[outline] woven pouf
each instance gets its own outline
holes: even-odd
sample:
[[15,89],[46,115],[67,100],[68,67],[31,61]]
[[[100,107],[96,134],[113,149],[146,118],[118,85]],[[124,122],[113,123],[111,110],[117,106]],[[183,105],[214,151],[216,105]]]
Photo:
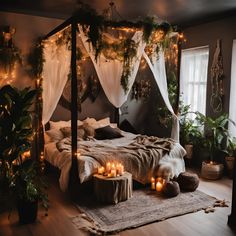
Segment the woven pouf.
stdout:
[[184,172],[180,173],[177,179],[177,181],[179,184],[181,190],[184,191],[194,191],[198,188],[199,184],[199,178],[197,174],[195,174],[187,172]]
[[180,188],[178,183],[175,181],[168,181],[164,184],[163,189],[163,194],[167,197],[173,197],[177,196],[180,192]]

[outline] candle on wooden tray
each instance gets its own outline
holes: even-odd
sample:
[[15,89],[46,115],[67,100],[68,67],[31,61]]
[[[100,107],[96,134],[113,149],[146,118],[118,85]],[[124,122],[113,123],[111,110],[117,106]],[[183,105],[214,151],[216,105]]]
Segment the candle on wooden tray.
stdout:
[[111,174],[110,172],[111,176],[112,177],[116,177],[116,169],[111,169]]
[[155,178],[152,177],[151,180],[151,189],[154,190],[156,189],[155,182]]
[[120,171],[120,175],[123,175],[124,173],[124,167],[121,163]]
[[108,162],[106,164],[106,172],[109,174],[111,170],[111,164],[112,163]]
[[98,174],[103,175],[105,171],[105,169],[102,165],[102,167],[98,168]]

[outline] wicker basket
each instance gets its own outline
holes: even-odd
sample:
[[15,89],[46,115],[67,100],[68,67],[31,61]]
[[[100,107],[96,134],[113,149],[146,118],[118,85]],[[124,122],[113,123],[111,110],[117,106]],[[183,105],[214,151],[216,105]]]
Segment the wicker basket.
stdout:
[[202,164],[201,172],[201,176],[206,179],[214,180],[219,179],[221,178],[223,174],[223,170],[224,168],[223,164],[221,164],[214,162],[207,161],[203,161]]

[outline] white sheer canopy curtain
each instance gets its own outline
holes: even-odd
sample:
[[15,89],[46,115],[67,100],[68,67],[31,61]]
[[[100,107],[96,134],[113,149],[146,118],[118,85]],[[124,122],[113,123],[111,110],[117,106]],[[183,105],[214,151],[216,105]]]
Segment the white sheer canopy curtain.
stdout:
[[142,39],[142,31],[137,31],[132,38],[138,44],[137,51],[137,56],[133,59],[132,64],[131,74],[129,78],[128,90],[126,94],[121,84],[121,78],[123,70],[123,62],[118,60],[108,60],[101,54],[97,61],[95,60],[95,56],[93,51],[90,46],[84,33],[81,26],[79,25],[80,36],[84,46],[90,57],[93,63],[99,79],[102,87],[108,99],[116,108],[120,108],[127,99],[130,91],[135,80],[138,71],[141,58],[144,51],[145,45]]
[[[229,118],[235,122],[236,122],[236,102],[235,104],[236,98],[236,61],[236,40],[233,40],[232,58],[231,71],[231,75],[230,92],[230,101],[229,114]],[[230,136],[235,137],[236,137],[236,126],[235,126],[230,122],[229,121],[228,127]]]
[[146,53],[144,52],[143,54],[152,72],[156,82],[158,86],[163,99],[168,109],[171,113],[173,117],[172,127],[171,138],[179,142],[179,120],[172,107],[169,99],[168,92],[167,81],[165,64],[164,51],[160,50],[158,56],[153,56],[152,61],[150,59]]
[[58,103],[61,96],[66,83],[68,79],[68,75],[70,70],[71,54],[71,50],[68,50],[68,45],[66,44],[61,45],[57,45],[54,38],[58,36],[56,35],[51,37],[47,40],[45,40],[44,45],[44,56],[45,60],[42,74],[43,80],[43,86],[42,84],[43,89],[42,96],[43,100],[42,123],[45,124],[49,121]]

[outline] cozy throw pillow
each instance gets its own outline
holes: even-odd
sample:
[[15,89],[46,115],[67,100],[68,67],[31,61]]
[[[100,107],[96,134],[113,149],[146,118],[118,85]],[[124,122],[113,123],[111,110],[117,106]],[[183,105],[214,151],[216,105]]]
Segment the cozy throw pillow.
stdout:
[[[60,130],[63,134],[65,138],[70,137],[71,137],[71,127],[64,127],[60,129]],[[82,139],[84,139],[85,135],[85,129],[84,131],[83,126],[79,126],[77,130],[77,138]]]
[[[55,122],[53,121],[49,121],[50,127],[50,129],[58,129],[58,130],[64,127],[71,127],[71,120],[67,120],[69,121],[59,121]],[[79,120],[77,122],[78,127],[79,126],[83,125],[83,122]]]
[[56,129],[51,129],[45,132],[48,137],[50,137],[50,141],[48,139],[47,142],[52,142],[58,141],[64,138],[63,134],[60,130]]
[[94,137],[95,135],[95,129],[93,127],[86,123],[84,123],[82,127],[84,130],[86,138],[89,137]]
[[113,139],[123,137],[123,136],[118,128],[112,128],[112,127],[108,125],[109,126],[107,126],[100,128],[96,129],[95,132],[95,139],[101,140],[106,139]]

